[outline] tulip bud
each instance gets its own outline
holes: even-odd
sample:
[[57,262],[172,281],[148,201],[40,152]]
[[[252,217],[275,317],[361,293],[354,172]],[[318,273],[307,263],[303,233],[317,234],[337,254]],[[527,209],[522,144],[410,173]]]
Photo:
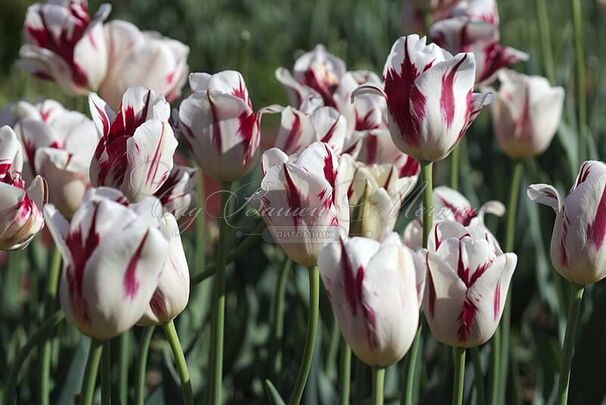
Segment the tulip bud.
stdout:
[[45,217],[52,235],[63,257],[64,269],[60,284],[60,301],[67,318],[83,333],[97,339],[110,339],[133,327],[148,310],[169,256],[176,253],[165,225],[154,213],[155,198],[149,197],[136,204],[129,205],[125,198],[117,189],[99,188],[87,192],[80,207],[73,217],[70,223],[61,216],[51,204],[45,208]]
[[475,75],[475,59],[472,53],[463,53],[452,56],[434,44],[426,45],[426,39],[414,34],[398,39],[393,46],[384,69],[385,86],[383,90],[373,85],[364,85],[356,90],[355,96],[371,92],[377,92],[385,97],[389,114],[389,127],[393,141],[401,151],[421,161],[432,161],[444,159],[456,146],[484,105],[490,102],[491,95],[472,93]]
[[132,23],[114,19],[105,25],[105,34],[108,46],[108,57],[109,65],[107,75],[99,90],[101,97],[114,109],[118,109],[123,95],[130,87],[144,87],[153,90],[156,94],[164,96],[170,102],[175,100],[181,95],[181,90],[186,81],[189,70],[187,63],[189,47],[178,41],[163,36],[154,32],[142,32]]
[[506,155],[512,158],[529,158],[539,155],[545,151],[550,144],[558,128],[561,117],[564,99],[564,90],[561,86],[552,87],[544,77],[523,75],[510,70],[504,70],[499,73],[500,89],[491,107],[495,134],[500,147]]
[[419,171],[410,176],[401,176],[394,164],[372,165],[367,165],[357,162],[354,165],[355,176],[348,191],[351,221],[351,234],[364,236],[379,240],[387,233],[392,232],[395,225],[400,208],[405,198],[413,189],[416,183]]
[[155,196],[161,201],[164,212],[172,213],[178,219],[185,214],[195,199],[195,181],[196,169],[191,168],[184,166],[175,165],[172,170],[168,178],[156,192]]
[[298,154],[290,156],[276,148],[264,152],[262,166],[265,173],[259,191],[253,200],[260,202],[260,211],[275,241],[290,258],[297,263],[306,266],[313,266],[317,264],[317,257],[324,246],[346,236],[349,230],[349,209],[347,201],[347,192],[353,176],[351,159],[350,155],[342,155],[339,159],[327,143],[315,142]]
[[67,93],[84,95],[91,91],[97,90],[107,71],[107,49],[102,24],[112,10],[110,4],[103,4],[91,21],[86,0],[68,0],[66,1],[49,1],[45,3],[37,3],[28,7],[24,24],[25,44],[21,47],[18,65],[22,68],[41,78],[56,81]]
[[606,250],[604,242],[606,235],[606,165],[599,161],[586,161],[582,166],[575,182],[568,195],[564,200],[553,186],[542,184],[534,184],[528,187],[528,196],[531,200],[552,207],[556,213],[556,218],[553,230],[550,250],[552,263],[556,271],[569,281],[581,285],[596,283],[606,277]]
[[123,96],[121,105],[117,114],[101,99],[95,93],[89,96],[90,110],[100,138],[91,163],[90,172],[91,181],[94,186],[110,186],[122,191],[132,203],[154,194],[168,178],[173,166],[173,155],[178,144],[169,121],[170,107],[163,97],[156,97],[152,90],[137,87],[128,89]]
[[368,365],[386,367],[399,361],[409,349],[414,339],[418,324],[419,304],[416,288],[416,271],[413,253],[402,245],[397,234],[391,233],[380,243],[372,239],[356,237],[327,245],[320,255],[318,263],[324,285],[331,301],[332,309],[342,334],[356,355]]
[[513,253],[503,253],[495,239],[486,228],[473,226],[465,227],[453,221],[444,221],[436,224],[431,231],[428,248],[420,253],[425,260],[427,271],[426,288],[423,304],[423,309],[433,336],[442,343],[455,347],[471,347],[478,346],[488,341],[494,334],[500,320],[508,292],[510,281],[517,263],[517,256]]
[[206,174],[219,181],[230,181],[240,178],[250,171],[257,155],[260,142],[259,115],[253,111],[247,88],[240,73],[235,71],[225,71],[212,75],[201,73],[190,74],[190,84],[193,93],[182,102],[179,111],[180,127],[199,167]]
[[[433,207],[432,215],[434,224],[444,221],[454,221],[464,226],[472,226],[481,228],[485,228],[484,219],[484,214],[487,213],[500,217],[504,215],[505,211],[504,205],[498,201],[489,201],[485,203],[478,209],[474,208],[468,200],[461,194],[455,190],[445,186],[438,186],[433,191],[432,203]],[[422,215],[419,215],[416,219],[410,222],[405,229],[404,234],[404,243],[413,250],[417,250],[421,248],[422,244],[423,226]]]
[[2,230],[0,237],[0,250],[15,250],[25,248],[39,231],[43,228],[44,224],[42,209],[47,200],[48,189],[45,180],[37,175],[26,190],[21,173],[23,162],[21,145],[12,129],[5,125],[0,130],[0,226]]

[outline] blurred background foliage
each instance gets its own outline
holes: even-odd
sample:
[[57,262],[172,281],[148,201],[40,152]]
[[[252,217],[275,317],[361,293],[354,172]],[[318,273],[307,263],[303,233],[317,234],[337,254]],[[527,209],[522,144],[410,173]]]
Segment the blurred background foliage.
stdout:
[[[214,72],[231,67],[243,73],[256,107],[286,102],[286,93],[273,76],[277,66],[291,67],[298,55],[320,43],[345,60],[349,69],[364,68],[380,72],[393,40],[412,28],[403,26],[402,1],[386,0],[113,0],[111,19],[127,19],[145,30],[154,30],[190,45],[190,71]],[[548,0],[548,12],[555,67],[555,81],[568,91],[564,120],[550,149],[536,161],[527,161],[517,225],[516,250],[520,259],[513,281],[512,376],[508,389],[508,403],[554,403],[555,378],[560,362],[559,348],[568,296],[563,280],[550,267],[549,244],[554,216],[550,210],[528,203],[524,191],[527,184],[537,182],[553,183],[562,191],[568,189],[578,169],[574,92],[574,71],[570,4],[564,0]],[[307,285],[305,274],[300,268],[291,273],[287,293],[282,373],[272,374],[267,351],[270,300],[283,258],[275,248],[260,243],[230,269],[228,283],[229,288],[226,333],[226,396],[228,403],[266,403],[262,380],[269,377],[281,393],[286,396],[295,376],[305,334]],[[35,301],[37,285],[42,287],[47,260],[44,249],[32,249],[9,256],[9,271],[1,271],[0,328],[1,359],[12,360],[39,320],[39,304]],[[572,375],[571,404],[601,404],[606,396],[602,364],[606,363],[606,288],[603,283],[587,288]],[[489,112],[482,113],[462,144],[462,191],[476,207],[493,198],[507,203],[512,164],[493,143]],[[592,158],[604,159],[606,124],[606,85],[604,81],[606,54],[606,16],[597,1],[582,1],[584,20],[583,31],[587,64],[587,92]],[[21,32],[25,9],[34,1],[2,0],[0,19],[0,107],[17,98],[51,97],[72,105],[54,85],[30,79],[13,68],[21,42]],[[524,73],[546,75],[535,0],[500,0],[502,43],[530,53],[530,61],[515,67]],[[209,344],[208,311],[209,281],[193,288],[190,306],[176,322],[187,354],[194,389],[204,387]],[[321,339],[305,398],[307,404],[333,404],[337,397],[338,334],[328,303],[323,301]],[[69,325],[62,325],[60,349],[55,350],[53,403],[72,403],[72,393],[78,390],[88,344]],[[448,404],[451,387],[451,357],[446,348],[430,341],[425,348],[420,378],[423,388],[420,399],[423,404]],[[180,394],[170,355],[162,339],[155,339],[152,348],[148,383],[151,388],[150,403],[172,403]],[[353,362],[354,398],[360,399],[369,393],[369,370]],[[35,398],[36,369],[34,356],[19,392],[24,403]],[[389,368],[385,394],[397,404],[401,365]],[[190,234],[184,239],[190,258],[205,252]],[[437,164],[436,185],[446,184],[448,164]],[[468,365],[466,397],[472,399],[473,371]],[[500,234],[504,225],[491,217],[488,224]],[[481,353],[485,371],[490,351],[485,346]],[[131,334],[134,353],[140,331]],[[402,229],[411,217],[401,216],[398,226]],[[93,14],[101,1],[90,1]],[[5,368],[0,362],[0,377],[5,378]]]

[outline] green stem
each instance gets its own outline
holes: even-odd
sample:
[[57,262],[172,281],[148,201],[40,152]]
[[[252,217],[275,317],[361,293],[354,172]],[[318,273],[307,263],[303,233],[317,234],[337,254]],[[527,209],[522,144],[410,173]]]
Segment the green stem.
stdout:
[[[56,306],[56,301],[61,265],[61,255],[59,249],[55,246],[53,250],[51,265],[48,273],[44,309],[44,319],[51,315]],[[40,392],[40,405],[48,405],[50,392],[50,373],[52,353],[52,340],[48,339],[43,343],[42,350],[41,369]]]
[[144,405],[145,395],[146,373],[147,360],[149,351],[149,347],[152,339],[155,328],[155,326],[152,326],[145,328],[140,345],[139,353],[136,367],[135,396],[135,405]]
[[477,398],[476,405],[485,405],[486,403],[485,391],[484,387],[483,374],[479,351],[478,347],[472,347],[470,350],[473,368],[474,370],[474,377],[476,388]]
[[376,366],[372,368],[372,398],[371,405],[382,405],[384,400],[384,385],[385,373],[386,369],[383,367],[378,367]]
[[5,404],[12,405],[15,401],[16,387],[19,381],[19,375],[22,367],[33,348],[38,346],[43,340],[47,338],[50,334],[65,318],[62,311],[58,310],[47,318],[31,336],[24,346],[19,351],[9,372],[4,393]]
[[421,162],[421,172],[423,184],[423,248],[427,248],[427,242],[432,227],[433,221],[433,162]]
[[570,283],[571,296],[569,306],[565,337],[563,349],[563,363],[559,378],[558,391],[558,405],[566,405],[568,401],[568,396],[570,376],[571,367],[574,348],[576,330],[578,323],[581,305],[584,291],[584,287],[576,284]]
[[501,367],[500,363],[501,357],[501,331],[497,330],[492,339],[490,365],[491,363],[490,378],[490,393],[491,397],[490,404],[498,404],[499,399],[499,395],[500,373]]
[[289,401],[289,405],[298,405],[301,401],[312,363],[318,328],[319,312],[320,278],[319,270],[317,266],[309,267],[309,289],[310,293],[309,306],[310,313],[309,314],[306,339],[303,355],[292,393]]
[[[188,369],[184,353],[181,346],[173,321],[171,321],[164,325],[163,328],[166,338],[170,346],[176,365],[179,376],[180,378],[184,405],[194,405],[194,400],[193,393]],[[220,401],[215,404],[220,404]]]
[[412,405],[415,397],[415,383],[416,363],[423,346],[422,335],[422,325],[420,324],[418,328],[411,348],[408,354],[405,364],[406,369],[403,375],[404,380],[402,386],[404,391],[401,396],[403,405]]
[[[425,35],[429,36],[429,31],[431,26],[432,20],[432,14],[430,11],[427,11],[423,12],[423,30]],[[429,39],[430,38],[428,36],[428,41]]]
[[221,208],[220,215],[218,219],[220,223],[219,240],[217,248],[217,255],[213,289],[213,310],[211,336],[211,347],[209,403],[213,405],[220,405],[222,401],[223,354],[224,348],[225,296],[225,286],[226,248],[228,228],[228,202],[231,195],[230,190],[232,186],[228,183],[222,183]]
[[575,62],[576,82],[578,119],[579,135],[579,162],[586,160],[587,148],[587,134],[586,127],[587,123],[586,88],[586,81],[585,76],[586,72],[583,42],[583,28],[581,0],[570,0],[572,16],[574,46],[575,50]]
[[459,171],[460,151],[460,147],[458,146],[451,152],[450,159],[450,187],[455,190],[458,190],[459,186]]
[[[510,288],[507,295],[500,328],[501,338],[501,357],[499,361],[500,370],[498,375],[499,379],[498,391],[499,390],[498,404],[503,404],[506,396],[507,382],[508,380],[510,343],[511,309],[511,299],[512,289]],[[519,193],[523,169],[523,162],[520,160],[515,160],[512,179],[506,216],[505,241],[505,252],[514,252],[515,232],[519,199]]]
[[452,400],[452,405],[462,405],[463,402],[464,386],[465,360],[466,350],[467,349],[463,348],[456,347],[453,349],[454,353],[454,380]]
[[103,342],[95,339],[91,339],[88,358],[82,384],[80,405],[92,405],[93,403],[97,376],[103,350]]
[[552,48],[550,27],[549,26],[549,19],[548,12],[545,0],[536,0],[536,7],[539,31],[544,69],[547,77],[552,84],[555,83],[555,67]]
[[111,343],[109,339],[102,342],[103,344],[101,366],[101,405],[111,405]]
[[120,351],[119,364],[119,374],[118,378],[119,384],[119,393],[120,403],[124,404],[128,403],[129,381],[128,383],[129,376],[130,346],[130,332],[126,330],[119,338],[119,347]]
[[340,372],[340,398],[339,405],[349,405],[350,393],[351,369],[351,350],[346,340],[343,337],[341,340],[340,357],[340,361],[341,359],[339,374]]
[[284,303],[288,277],[290,273],[292,262],[288,257],[285,257],[283,265],[278,275],[272,300],[272,312],[270,342],[270,354],[269,359],[273,362],[272,367],[274,378],[280,372],[281,366],[281,352],[284,322]]

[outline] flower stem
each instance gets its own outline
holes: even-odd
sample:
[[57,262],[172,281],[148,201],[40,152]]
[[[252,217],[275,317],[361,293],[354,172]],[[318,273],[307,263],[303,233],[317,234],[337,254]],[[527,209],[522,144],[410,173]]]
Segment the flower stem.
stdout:
[[[56,306],[56,301],[61,265],[61,255],[59,249],[55,246],[53,250],[51,265],[48,274],[44,307],[44,319],[47,319],[52,313]],[[52,339],[46,339],[42,346],[41,372],[40,387],[40,405],[48,405],[50,392],[50,374],[52,351]]]
[[341,361],[339,373],[340,373],[340,405],[349,405],[350,393],[351,369],[351,350],[346,340],[342,337],[340,352],[341,352],[340,359]]
[[146,328],[145,327],[140,345],[139,353],[136,367],[135,382],[135,405],[144,405],[145,395],[146,370],[149,347],[155,330],[155,326],[151,326]]
[[120,403],[124,404],[128,403],[129,380],[129,376],[130,346],[130,331],[126,331],[118,338],[120,354],[119,361],[119,374],[118,378],[119,384],[119,395]]
[[193,393],[188,369],[185,357],[173,321],[171,321],[163,326],[163,330],[172,352],[180,379],[183,398],[184,405],[194,405],[194,400]]
[[217,255],[213,291],[213,311],[211,335],[210,387],[209,394],[210,392],[209,403],[212,405],[220,405],[222,402],[222,385],[223,363],[224,339],[225,294],[225,285],[226,249],[228,226],[227,218],[228,214],[228,204],[231,194],[230,190],[232,186],[228,183],[223,183],[221,195],[221,210],[218,219],[220,221],[219,240],[217,248]]
[[307,332],[304,350],[298,373],[291,396],[289,401],[289,405],[298,405],[301,401],[309,373],[311,368],[318,328],[319,312],[320,278],[319,268],[317,266],[309,267],[309,288],[310,292],[309,307],[310,311],[308,321]]
[[103,341],[102,357],[101,362],[101,405],[111,405],[111,344],[109,339]]
[[585,62],[582,27],[583,28],[581,0],[570,0],[572,16],[574,46],[575,52],[575,63],[576,81],[575,85],[577,93],[577,107],[579,134],[579,142],[578,146],[579,162],[586,160],[587,152],[587,114],[586,95]]
[[470,349],[473,368],[474,370],[474,377],[476,388],[477,398],[476,405],[485,405],[486,403],[485,391],[484,387],[483,374],[479,351],[478,347],[474,347]]
[[95,339],[91,339],[90,348],[81,390],[81,405],[92,405],[94,397],[96,381],[103,350],[103,342]]
[[568,395],[572,358],[574,350],[574,346],[576,330],[578,323],[581,305],[584,291],[584,287],[570,282],[571,296],[569,306],[565,337],[563,349],[563,363],[559,378],[558,391],[558,405],[566,405],[568,401]]
[[536,0],[536,6],[538,23],[541,45],[543,64],[544,62],[544,70],[549,81],[553,84],[555,81],[555,71],[551,38],[551,34],[549,26],[549,18],[546,4],[546,0]]
[[[510,343],[511,309],[511,301],[512,289],[510,288],[507,295],[500,327],[501,339],[501,357],[498,362],[500,367],[498,374],[499,379],[498,384],[498,404],[504,404],[507,386]],[[519,200],[519,193],[523,169],[523,162],[520,160],[515,160],[510,192],[510,198],[508,203],[505,233],[505,252],[512,252],[514,249],[516,221],[517,219],[517,211]]]
[[384,400],[384,385],[385,373],[386,369],[383,367],[378,367],[376,366],[372,368],[372,398],[371,405],[382,405]]
[[284,302],[288,278],[292,264],[292,261],[286,256],[283,264],[277,278],[272,303],[270,345],[270,351],[269,360],[272,362],[271,367],[274,377],[281,371],[281,352],[284,322]]
[[14,404],[15,402],[16,387],[19,381],[19,375],[22,367],[33,348],[38,346],[65,318],[64,314],[60,309],[45,319],[43,323],[39,327],[30,337],[26,343],[19,351],[9,372],[4,393],[5,404],[10,405]]
[[460,150],[460,146],[456,146],[452,151],[450,157],[450,187],[455,190],[458,190],[459,184],[459,172]]
[[462,405],[463,402],[464,386],[465,360],[466,352],[465,348],[454,347],[454,380],[452,400],[452,405]]
[[499,328],[494,335],[491,341],[491,357],[490,362],[491,366],[490,375],[490,393],[491,397],[490,404],[498,404],[499,396],[499,390],[500,376],[499,378],[501,367],[500,363],[501,357],[501,332]]

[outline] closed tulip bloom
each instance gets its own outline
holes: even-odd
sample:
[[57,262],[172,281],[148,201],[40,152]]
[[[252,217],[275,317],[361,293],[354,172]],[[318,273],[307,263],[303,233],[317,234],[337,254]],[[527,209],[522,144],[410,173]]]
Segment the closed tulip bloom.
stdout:
[[385,234],[393,231],[400,209],[405,197],[412,191],[417,181],[419,171],[410,175],[402,174],[394,164],[368,165],[357,162],[354,165],[355,174],[348,193],[351,219],[351,229],[354,235],[359,235],[378,240],[382,239]]
[[288,156],[276,147],[264,152],[262,164],[264,175],[259,191],[253,200],[260,202],[260,211],[275,241],[290,258],[297,263],[306,266],[314,266],[323,247],[347,235],[349,230],[349,209],[347,201],[347,192],[353,176],[351,157],[343,154],[339,159],[327,143],[315,142],[297,155]]
[[189,297],[190,281],[188,266],[181,239],[180,231],[175,218],[173,215],[167,214],[160,219],[160,225],[169,239],[168,255],[158,281],[158,286],[155,291],[143,316],[138,323],[140,325],[160,325],[168,323],[176,317],[184,310],[187,305]]
[[388,130],[378,130],[376,131],[371,131],[361,140],[361,148],[356,160],[368,164],[381,164],[390,163],[395,165],[398,170],[399,177],[419,176],[420,168],[420,164],[416,159],[401,152],[394,144]]
[[196,169],[184,166],[175,165],[172,170],[168,178],[154,195],[160,200],[164,212],[168,212],[174,215],[177,219],[186,214],[191,205],[195,199],[195,191]]
[[506,66],[529,59],[527,54],[510,47],[504,47],[499,44],[500,38],[498,26],[484,21],[472,20],[466,17],[456,17],[437,22],[431,27],[430,36],[435,43],[450,52],[470,52],[474,54],[476,63],[476,75],[475,80],[478,85],[486,85],[494,80],[498,71]]
[[591,284],[602,280],[606,275],[606,250],[604,242],[606,238],[606,165],[599,161],[586,161],[582,166],[575,182],[568,195],[563,200],[555,187],[544,184],[534,184],[529,187],[528,194],[530,199],[553,208],[556,213],[556,218],[552,235],[550,251],[552,263],[556,271],[569,281],[579,285]]
[[[79,112],[66,110],[62,108],[52,114],[52,118],[40,119],[34,114],[19,121],[16,127],[17,132],[21,139],[33,174],[39,174],[45,178],[49,186],[49,200],[65,217],[70,218],[79,206],[86,191],[90,186],[89,168],[97,143],[97,136],[96,129],[92,121]],[[29,108],[27,103],[22,103],[21,109]]]
[[396,146],[403,152],[421,161],[432,161],[444,159],[458,143],[481,110],[482,106],[490,102],[490,95],[473,93],[475,74],[475,59],[472,53],[462,53],[452,56],[434,44],[426,45],[426,39],[414,34],[398,39],[393,46],[384,69],[384,90],[372,85],[361,86],[355,93],[377,92],[386,98],[389,115],[389,126],[392,138]]
[[324,286],[329,296],[334,314],[342,334],[358,358],[368,365],[386,367],[399,361],[409,349],[412,343],[418,326],[419,304],[416,288],[416,273],[413,253],[403,246],[396,234],[389,234],[382,243],[372,239],[356,237],[328,245],[321,253],[318,262]]
[[121,190],[130,202],[135,202],[154,194],[168,178],[173,166],[173,156],[177,146],[177,141],[169,124],[170,106],[162,96],[157,97],[152,90],[137,87],[128,89],[123,96],[121,105],[116,114],[96,93],[89,96],[90,110],[100,138],[91,163],[90,172],[91,181],[94,186],[109,186]]
[[0,129],[0,250],[15,250],[25,248],[33,238],[44,226],[44,221],[42,209],[47,200],[47,186],[45,181],[41,176],[36,176],[27,189],[21,174],[23,164],[22,147],[13,130],[9,126],[5,126]]
[[[470,202],[461,194],[455,190],[445,186],[439,186],[433,190],[432,204],[433,208],[433,220],[435,224],[442,221],[454,221],[464,226],[470,226],[485,228],[484,219],[484,214],[488,213],[499,217],[503,216],[505,212],[505,207],[501,202],[492,200],[486,202],[478,209],[472,206]],[[410,222],[405,229],[404,234],[404,243],[409,247],[415,250],[421,249],[422,241],[423,226],[422,215],[419,215],[416,219]]]
[[170,103],[175,100],[181,95],[181,90],[186,81],[189,70],[187,62],[189,47],[178,41],[165,37],[155,32],[143,32],[130,22],[114,20],[104,25],[105,37],[108,45],[108,57],[109,65],[107,75],[99,90],[100,95],[112,108],[117,109],[125,92],[131,87],[144,87],[153,90],[156,94],[164,96]]
[[151,300],[156,290],[171,247],[169,235],[162,220],[154,212],[155,198],[151,197],[130,206],[119,190],[104,188],[90,190],[85,196],[82,204],[69,223],[51,204],[45,208],[45,217],[54,240],[61,252],[64,264],[59,293],[61,305],[67,317],[82,333],[97,339],[110,339],[129,329],[139,321],[149,308]]
[[499,146],[506,155],[513,158],[530,158],[541,154],[548,148],[558,128],[562,113],[564,98],[564,89],[560,86],[552,87],[546,78],[535,76],[528,76],[508,70],[499,72],[500,88],[491,109],[494,129]]
[[24,26],[25,42],[20,51],[19,66],[39,77],[55,81],[67,92],[73,94],[85,94],[98,89],[107,71],[107,50],[102,24],[112,8],[107,4],[101,5],[96,15],[91,20],[86,0],[57,0],[44,3],[36,3],[28,8]]
[[461,1],[458,1],[454,8],[450,12],[449,17],[463,17],[475,21],[481,21],[498,26],[500,22],[497,4],[496,0],[465,0]]
[[488,341],[494,334],[500,320],[505,303],[511,278],[517,263],[517,256],[513,253],[503,253],[495,239],[486,228],[473,226],[466,227],[454,221],[444,221],[435,225],[430,234],[428,249],[421,252],[427,267],[426,287],[423,304],[423,309],[433,336],[442,343],[455,347],[471,347],[478,346]]
[[253,111],[252,104],[242,75],[235,71],[225,71],[212,75],[201,73],[190,74],[190,85],[193,93],[182,102],[179,111],[180,127],[198,165],[204,173],[219,181],[231,181],[242,177],[251,170],[258,152],[260,141],[259,114]]

